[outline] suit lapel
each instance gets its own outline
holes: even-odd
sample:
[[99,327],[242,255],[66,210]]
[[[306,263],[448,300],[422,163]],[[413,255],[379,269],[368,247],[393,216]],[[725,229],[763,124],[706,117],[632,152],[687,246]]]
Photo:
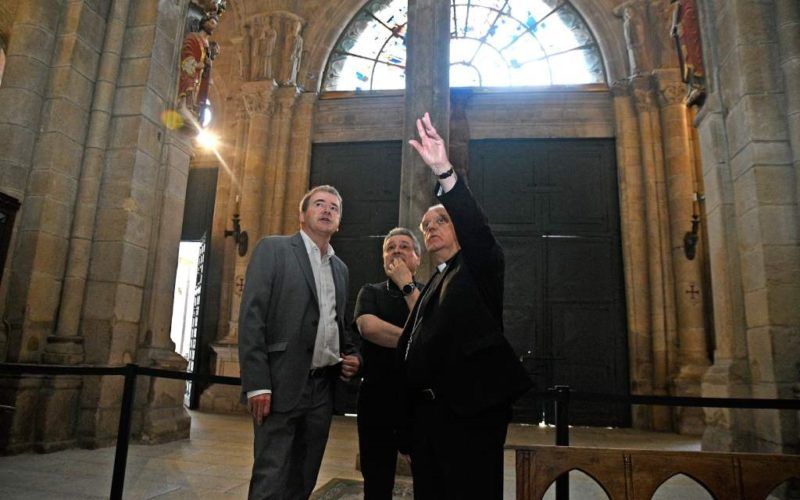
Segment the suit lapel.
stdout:
[[298,232],[291,239],[293,250],[303,272],[303,274],[315,300],[319,305],[319,299],[317,295],[317,289],[307,250],[301,234]]

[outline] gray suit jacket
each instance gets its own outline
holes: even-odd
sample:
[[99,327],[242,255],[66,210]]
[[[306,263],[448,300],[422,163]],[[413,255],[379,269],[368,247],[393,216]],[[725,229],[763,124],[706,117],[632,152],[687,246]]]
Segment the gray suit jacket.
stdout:
[[[302,237],[299,232],[291,236],[271,236],[263,238],[255,247],[247,270],[239,317],[239,358],[242,383],[242,399],[244,403],[248,391],[267,389],[272,391],[271,409],[275,411],[288,411],[297,406],[311,366],[319,318],[319,308],[315,282],[310,262]],[[347,267],[335,254],[330,261],[336,292],[336,307],[341,351],[347,354],[355,353],[356,349],[345,327],[346,296],[349,276]]]

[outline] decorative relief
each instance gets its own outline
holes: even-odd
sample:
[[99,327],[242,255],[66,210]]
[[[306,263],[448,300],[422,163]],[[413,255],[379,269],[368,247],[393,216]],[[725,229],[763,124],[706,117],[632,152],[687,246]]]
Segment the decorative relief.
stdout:
[[242,87],[240,95],[239,112],[244,113],[248,116],[255,114],[272,114],[274,110],[272,100],[272,92],[262,86],[255,88],[246,85]]
[[671,0],[674,7],[671,34],[674,40],[683,81],[687,84],[688,95],[686,101],[688,106],[697,105],[701,107],[706,97],[705,80],[705,74],[702,53],[702,45],[700,29],[695,0]]
[[644,77],[639,77],[631,80],[633,90],[633,94],[637,110],[642,111],[649,110],[655,106],[655,92],[653,91],[650,78]]
[[243,34],[237,41],[240,76],[244,81],[274,81],[280,86],[295,86],[302,55],[303,39],[301,35],[305,22],[300,16],[287,12],[279,11],[268,14],[258,14],[248,19],[244,25]]
[[660,85],[659,94],[659,99],[662,106],[667,106],[677,104],[681,104],[685,102],[686,94],[686,86],[679,82],[672,82]]
[[631,93],[630,81],[627,79],[620,79],[622,80],[617,80],[612,83],[611,88],[612,95],[615,97],[622,97],[629,96]]

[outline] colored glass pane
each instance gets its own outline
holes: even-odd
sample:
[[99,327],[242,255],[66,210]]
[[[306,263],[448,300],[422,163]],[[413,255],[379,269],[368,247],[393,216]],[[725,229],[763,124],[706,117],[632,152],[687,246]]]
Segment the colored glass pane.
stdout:
[[[605,81],[601,54],[592,34],[578,12],[565,0],[451,0],[450,83],[451,87],[498,87],[596,83]],[[405,86],[407,0],[372,0],[356,15],[339,40],[326,68],[323,89],[328,90],[358,90],[401,89]]]

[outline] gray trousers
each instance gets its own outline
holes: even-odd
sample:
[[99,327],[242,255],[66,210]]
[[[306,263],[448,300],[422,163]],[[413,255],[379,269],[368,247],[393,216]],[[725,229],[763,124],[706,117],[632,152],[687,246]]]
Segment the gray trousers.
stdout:
[[327,442],[332,415],[332,382],[329,377],[308,378],[298,406],[287,412],[271,412],[260,426],[254,424],[254,462],[249,491],[249,500],[273,499],[278,500],[294,500],[307,499],[313,492]]

